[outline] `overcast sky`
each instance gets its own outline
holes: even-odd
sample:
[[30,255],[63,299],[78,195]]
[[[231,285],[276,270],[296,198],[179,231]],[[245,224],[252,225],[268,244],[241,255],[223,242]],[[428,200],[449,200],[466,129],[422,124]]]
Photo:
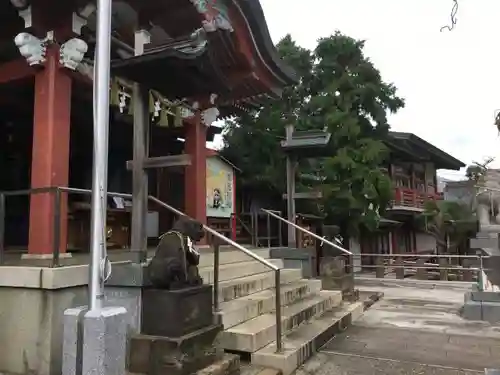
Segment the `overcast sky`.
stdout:
[[[450,23],[450,16],[453,0],[261,0],[271,35],[275,43],[288,33],[303,47],[313,49],[318,38],[328,36],[338,30],[352,37],[366,40],[365,55],[369,57],[380,71],[384,80],[394,83],[406,101],[406,107],[389,119],[393,130],[414,133],[466,163],[489,156],[499,156],[495,166],[500,168],[500,138],[493,124],[495,112],[500,106],[500,0],[459,0],[457,23],[453,31],[440,31],[441,27]],[[457,179],[457,173],[442,171],[441,175]]]

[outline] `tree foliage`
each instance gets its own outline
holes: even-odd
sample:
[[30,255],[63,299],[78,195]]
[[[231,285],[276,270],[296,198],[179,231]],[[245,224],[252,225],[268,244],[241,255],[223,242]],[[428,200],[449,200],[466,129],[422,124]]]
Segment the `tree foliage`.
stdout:
[[435,238],[439,253],[452,253],[473,233],[477,232],[477,221],[473,212],[470,206],[459,201],[431,200],[425,203],[424,208],[424,212],[420,215],[419,219],[424,230]]
[[381,169],[389,153],[383,142],[389,129],[387,117],[388,112],[395,112],[404,106],[404,101],[397,95],[395,86],[384,81],[380,73],[363,53],[364,41],[356,40],[338,32],[331,36],[320,40],[312,52],[299,46],[288,35],[276,46],[284,62],[295,69],[299,80],[297,84],[284,90],[282,100],[266,100],[260,108],[228,122],[225,133],[225,147],[222,152],[229,159],[234,161],[243,171],[243,183],[248,186],[263,187],[281,193],[285,192],[285,160],[279,141],[285,138],[285,124],[293,124],[296,130],[328,130],[332,135],[327,158],[300,160],[298,176],[307,175],[316,178],[298,179],[299,189],[306,190],[320,187],[324,198],[309,208],[325,215],[330,223],[341,224],[344,229],[356,230],[361,222],[370,228],[377,225],[379,211],[384,209],[392,195],[391,181]]

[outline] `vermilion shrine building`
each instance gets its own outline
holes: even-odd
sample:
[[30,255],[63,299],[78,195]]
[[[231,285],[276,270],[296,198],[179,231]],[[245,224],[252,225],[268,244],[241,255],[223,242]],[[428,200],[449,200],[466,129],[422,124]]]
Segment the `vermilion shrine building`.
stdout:
[[[206,144],[220,129],[211,126],[214,121],[258,105],[262,97],[279,96],[283,87],[294,82],[293,74],[280,62],[270,37],[259,1],[233,0],[179,0],[173,1],[126,0],[113,2],[112,63],[111,101],[108,191],[134,193],[134,198],[143,203],[147,192],[205,223],[210,199],[207,191]],[[90,188],[92,163],[92,65],[95,42],[95,8],[92,2],[80,1],[11,0],[0,3],[0,91],[0,166],[1,170],[0,191],[50,187]],[[29,255],[42,256],[53,253],[56,233],[54,218],[56,207],[54,194],[47,192],[14,197],[6,195],[5,242],[7,248],[28,249]],[[171,218],[164,212],[150,212],[147,223],[140,222],[146,207],[127,218],[132,203],[109,199],[108,221],[110,246],[124,247],[131,236],[132,247],[142,247],[144,234],[134,232],[134,228],[146,227],[151,234],[168,229]],[[72,248],[87,249],[89,197],[61,193],[59,242],[61,254]]]

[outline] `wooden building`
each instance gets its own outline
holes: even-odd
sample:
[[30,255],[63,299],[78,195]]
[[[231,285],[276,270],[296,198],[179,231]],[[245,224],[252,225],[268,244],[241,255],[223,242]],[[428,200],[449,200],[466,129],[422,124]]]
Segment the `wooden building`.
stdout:
[[[358,252],[369,254],[380,253],[384,254],[413,253],[421,252],[432,253],[436,250],[436,244],[434,238],[421,230],[415,221],[416,217],[424,211],[424,201],[442,199],[442,195],[437,190],[436,171],[440,169],[458,170],[466,165],[462,162],[414,134],[397,132],[390,132],[389,139],[386,143],[390,151],[389,163],[385,167],[393,183],[394,189],[394,198],[381,221],[379,230],[373,233],[362,233],[359,240],[351,241],[351,248]],[[374,264],[374,257],[364,257],[361,261],[365,264]]]
[[[215,120],[258,106],[261,97],[279,97],[284,86],[294,83],[294,75],[280,60],[272,43],[259,1],[231,0],[181,0],[169,2],[121,0],[113,2],[111,109],[109,136],[109,191],[133,193],[133,175],[148,176],[148,192],[202,222],[207,223],[207,158],[206,143],[219,130],[211,125]],[[55,187],[90,188],[92,164],[92,67],[95,43],[95,5],[82,0],[11,0],[0,3],[0,149],[0,191]],[[87,249],[89,196],[61,193],[61,203],[56,205],[54,193],[46,192],[34,194],[27,192],[18,196],[5,196],[5,238],[1,240],[10,248],[26,249],[31,256],[44,256],[52,253],[56,242],[60,243],[60,253],[73,249]],[[109,245],[126,246],[131,236],[131,202],[109,198]],[[147,230],[153,235],[168,228],[172,219],[156,207],[148,206]],[[143,119],[143,133],[137,126],[137,92],[149,105]],[[178,163],[166,162],[168,156],[177,156]],[[134,82],[142,82],[138,92]],[[57,210],[61,221],[54,220]]]

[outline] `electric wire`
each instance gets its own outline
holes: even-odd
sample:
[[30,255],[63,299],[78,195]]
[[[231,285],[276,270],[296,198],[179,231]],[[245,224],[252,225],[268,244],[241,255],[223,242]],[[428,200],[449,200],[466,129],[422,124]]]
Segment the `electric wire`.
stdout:
[[444,32],[442,31],[446,29],[451,32],[454,28],[457,22],[457,18],[456,16],[458,11],[459,3],[458,5],[458,0],[453,0],[453,5],[450,16],[451,22],[451,24],[450,25],[446,25],[442,27],[441,26],[440,32]]

